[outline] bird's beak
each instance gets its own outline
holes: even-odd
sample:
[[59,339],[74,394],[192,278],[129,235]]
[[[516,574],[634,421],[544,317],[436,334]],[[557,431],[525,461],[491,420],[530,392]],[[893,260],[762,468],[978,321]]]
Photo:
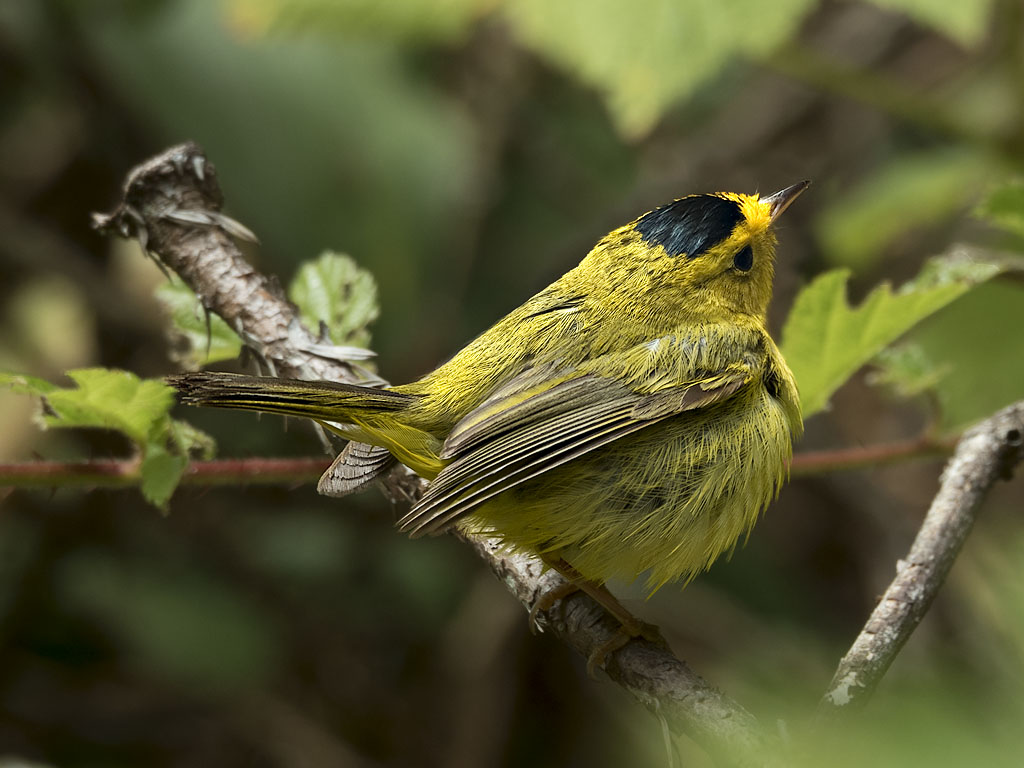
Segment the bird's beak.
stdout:
[[770,221],[774,222],[805,189],[811,185],[811,180],[804,180],[783,189],[773,194],[760,198],[760,202],[770,205]]

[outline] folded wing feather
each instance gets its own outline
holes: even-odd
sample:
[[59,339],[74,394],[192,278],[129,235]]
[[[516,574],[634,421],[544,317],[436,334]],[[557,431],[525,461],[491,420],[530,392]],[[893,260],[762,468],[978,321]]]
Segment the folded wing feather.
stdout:
[[444,443],[441,457],[449,461],[410,512],[398,522],[399,528],[415,536],[441,532],[493,496],[622,437],[684,411],[701,408],[730,397],[753,377],[753,369],[743,364],[720,371],[699,374],[679,386],[662,389],[654,394],[635,392],[621,381],[579,372],[529,369],[499,389],[457,424]]

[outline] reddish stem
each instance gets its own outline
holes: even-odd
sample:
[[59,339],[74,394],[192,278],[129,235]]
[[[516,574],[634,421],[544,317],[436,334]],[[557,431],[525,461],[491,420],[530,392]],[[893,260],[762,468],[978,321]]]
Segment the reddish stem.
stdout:
[[957,437],[941,439],[929,437],[921,437],[916,439],[888,443],[839,449],[798,453],[793,457],[790,468],[792,477],[803,476],[894,463],[907,460],[945,455],[952,451],[956,443]]
[[[79,486],[116,488],[133,486],[139,483],[139,459],[119,459],[76,462],[43,461],[0,464],[0,487],[64,487]],[[303,457],[299,458],[259,458],[195,461],[189,464],[181,480],[182,484],[195,485],[290,484],[315,481],[329,466],[330,461],[327,457]]]
[[[130,487],[139,483],[139,459],[110,459],[76,462],[42,461],[0,464],[0,487]],[[298,484],[315,481],[328,467],[331,461],[326,457],[267,458],[251,458],[192,461],[186,469],[181,481],[185,485]],[[792,458],[791,473],[794,477],[859,468],[950,453],[956,439],[937,439],[925,437],[898,442],[833,450],[799,453]]]

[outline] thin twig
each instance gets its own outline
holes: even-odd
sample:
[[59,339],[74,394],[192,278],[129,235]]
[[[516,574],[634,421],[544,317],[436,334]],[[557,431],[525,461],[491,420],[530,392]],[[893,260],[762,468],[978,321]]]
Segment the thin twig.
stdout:
[[797,452],[793,457],[790,467],[791,477],[814,475],[843,470],[850,470],[917,459],[946,455],[951,451],[956,443],[956,438],[941,439],[926,436],[909,440],[830,450]]
[[[52,461],[37,461],[0,464],[0,487],[38,488],[63,487],[120,488],[139,485],[141,481],[140,463],[138,459],[109,459],[74,462]],[[219,486],[232,485],[296,485],[313,482],[326,470],[330,462],[322,457],[221,459],[190,462],[180,482],[185,485]]]
[[835,719],[864,705],[904,644],[928,610],[972,527],[981,502],[996,480],[1008,476],[1021,459],[1024,442],[1024,405],[1023,401],[1003,410],[963,435],[941,478],[940,487],[906,558],[897,564],[897,574],[873,612],[864,628],[842,660],[818,709],[820,719]]
[[[273,369],[284,375],[352,382],[355,378],[351,366],[317,358],[308,351],[313,337],[298,319],[296,311],[273,282],[253,271],[224,230],[226,218],[220,212],[222,197],[213,168],[196,144],[175,146],[130,171],[121,202],[114,213],[94,216],[95,225],[103,232],[140,239],[144,247],[182,277],[208,309],[226,319]],[[674,732],[688,735],[727,765],[760,766],[773,764],[777,744],[759,726],[751,714],[713,688],[666,649],[637,638],[608,657],[604,670],[656,714],[666,716]],[[604,645],[618,627],[591,598],[576,593],[538,617],[540,624],[586,656]],[[561,577],[545,570],[538,559],[522,556],[506,557],[495,540],[477,537],[467,539],[527,609]],[[410,498],[422,492],[422,481],[403,475]]]
[[[137,458],[70,461],[40,461],[0,463],[0,488],[63,487],[119,488],[137,486],[141,481],[140,464]],[[197,460],[190,462],[181,480],[182,485],[296,485],[316,481],[327,469],[331,462],[321,456],[291,458],[257,457],[231,459]],[[791,466],[791,476],[807,476],[925,458],[949,453],[955,445],[955,439],[918,438],[912,440],[832,450],[800,452],[794,455]]]

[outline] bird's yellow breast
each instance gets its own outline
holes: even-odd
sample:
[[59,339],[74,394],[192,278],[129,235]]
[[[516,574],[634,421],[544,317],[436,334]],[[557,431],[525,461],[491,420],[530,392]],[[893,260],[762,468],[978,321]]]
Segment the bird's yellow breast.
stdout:
[[802,430],[795,390],[788,369],[776,370],[777,360],[770,357],[762,377],[721,403],[675,416],[614,442],[522,484],[485,504],[464,524],[472,530],[499,536],[512,549],[566,559],[583,577],[599,582],[615,577],[629,581],[646,572],[650,592],[670,581],[687,581],[737,544],[777,493],[788,471],[792,440]]

